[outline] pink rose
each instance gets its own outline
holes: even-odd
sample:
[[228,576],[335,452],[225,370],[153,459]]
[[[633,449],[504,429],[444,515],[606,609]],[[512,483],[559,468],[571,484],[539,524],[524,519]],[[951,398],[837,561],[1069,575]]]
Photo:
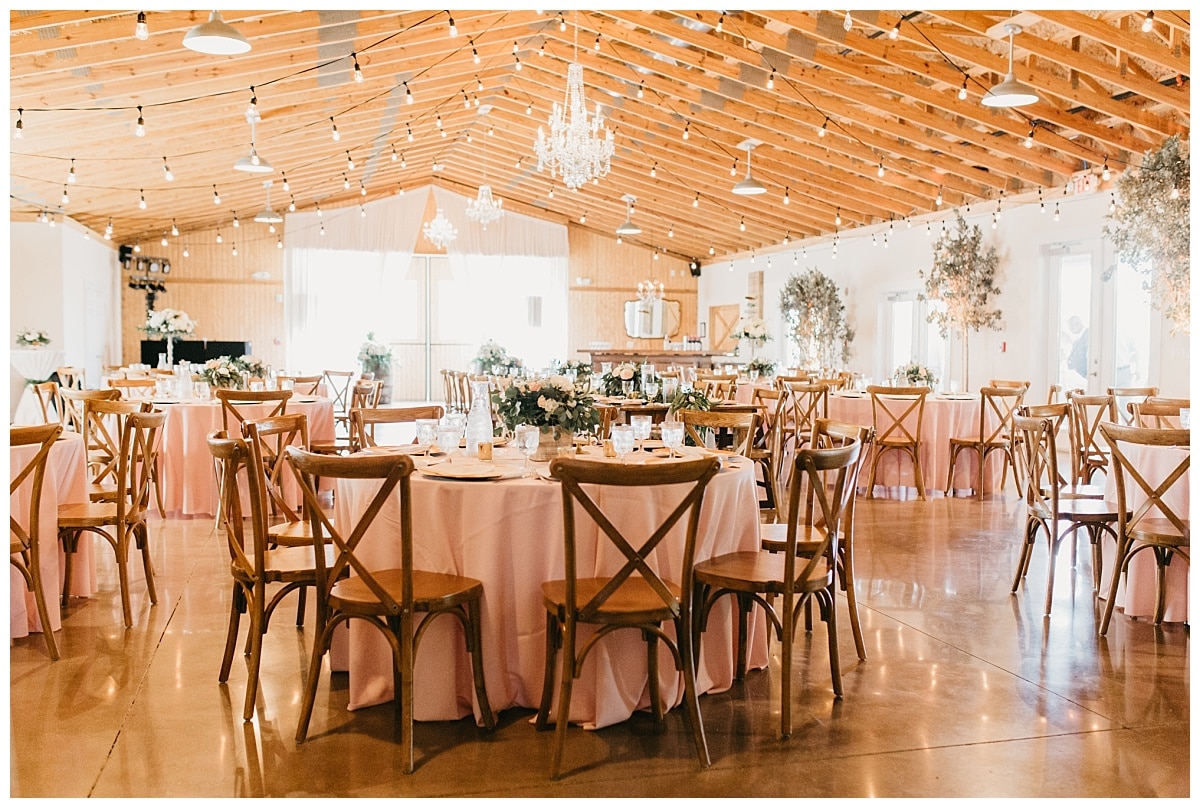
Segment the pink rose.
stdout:
[[621,380],[632,380],[634,376],[634,371],[630,368],[626,367],[622,368],[619,375]]

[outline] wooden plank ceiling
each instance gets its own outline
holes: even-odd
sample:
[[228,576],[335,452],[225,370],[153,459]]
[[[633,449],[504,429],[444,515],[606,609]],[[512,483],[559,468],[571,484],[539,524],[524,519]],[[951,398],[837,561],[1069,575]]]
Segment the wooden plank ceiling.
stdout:
[[[223,17],[250,40],[253,50],[241,56],[208,56],[182,47],[182,38],[208,11],[146,12],[150,38],[134,39],[136,11],[10,11],[10,119],[25,135],[11,141],[11,217],[63,213],[101,233],[111,220],[114,241],[154,243],[174,225],[182,234],[241,223],[238,239],[277,238],[251,218],[267,204],[263,178],[273,180],[271,206],[279,212],[347,207],[429,183],[472,196],[485,179],[508,209],[591,228],[610,236],[625,217],[624,193],[638,197],[634,219],[644,232],[631,240],[703,262],[837,229],[893,221],[955,205],[1063,186],[1075,172],[1136,165],[1142,152],[1189,128],[1190,12],[1160,10],[1143,33],[1144,11],[1029,11],[1017,13],[1014,73],[1041,95],[1039,103],[1013,110],[988,109],[979,100],[1007,72],[1008,44],[1001,27],[1009,11],[852,11],[817,11],[228,11]],[[609,175],[572,192],[537,169],[532,142],[565,91],[567,65],[575,58],[583,65],[588,102],[601,104],[617,145]],[[246,110],[257,99],[256,149],[277,170],[268,176],[235,171],[233,163],[251,152]],[[746,174],[744,139],[762,141],[752,154],[753,175],[770,190],[761,196],[736,196],[731,187]],[[145,137],[133,135],[140,105]]]

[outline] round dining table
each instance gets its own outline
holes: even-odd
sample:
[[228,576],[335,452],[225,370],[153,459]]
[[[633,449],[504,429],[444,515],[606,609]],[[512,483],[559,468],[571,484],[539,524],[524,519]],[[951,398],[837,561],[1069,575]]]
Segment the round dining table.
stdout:
[[[483,582],[482,629],[486,689],[492,710],[538,706],[542,692],[546,621],[540,584],[563,577],[563,506],[560,485],[541,476],[522,477],[521,458],[509,449],[497,449],[494,462],[505,471],[505,480],[460,480],[414,472],[411,486],[415,568],[473,577]],[[572,698],[571,720],[593,729],[621,722],[650,703],[644,644],[639,631],[620,631],[604,638],[590,655]],[[429,627],[416,658],[414,719],[452,720],[479,713],[472,685],[471,665],[457,621],[442,618]],[[696,546],[697,561],[728,552],[760,549],[758,503],[752,464],[735,458],[709,482],[702,507]],[[393,699],[391,654],[385,638],[374,627],[350,620],[348,656],[350,710]],[[678,491],[629,488],[604,491],[599,501],[635,546],[654,530],[679,500]],[[728,597],[714,609],[702,641],[697,674],[698,693],[730,688],[735,674],[736,624]],[[358,556],[372,569],[400,564],[400,507],[398,491],[389,499],[359,545]],[[580,523],[579,544],[580,576],[613,574],[625,559]],[[379,487],[376,481],[337,480],[335,523],[341,527],[355,523]],[[680,570],[685,534],[678,524],[647,560],[656,570]],[[768,659],[767,623],[761,610],[756,610],[748,631],[749,667],[764,668]],[[682,675],[675,670],[668,651],[660,644],[660,676],[665,704],[679,704],[682,698]],[[659,461],[636,452],[627,462]],[[591,627],[582,627],[580,641],[584,643]],[[547,464],[532,464],[544,474]]]
[[[80,504],[88,502],[86,470],[86,456],[82,436],[65,431],[52,446],[47,458],[40,505],[38,539],[41,552],[42,579],[49,620],[54,631],[61,627],[60,604],[64,581],[65,559],[57,532],[57,511],[59,505]],[[10,638],[26,637],[29,633],[44,631],[33,594],[27,589],[24,579],[16,569],[10,565]],[[93,540],[82,540],[79,545],[72,567],[72,579],[68,591],[73,596],[88,597],[95,593],[97,586]],[[10,497],[10,513],[21,522],[28,509],[32,486],[31,476]],[[38,453],[39,445],[10,446],[10,480]]]

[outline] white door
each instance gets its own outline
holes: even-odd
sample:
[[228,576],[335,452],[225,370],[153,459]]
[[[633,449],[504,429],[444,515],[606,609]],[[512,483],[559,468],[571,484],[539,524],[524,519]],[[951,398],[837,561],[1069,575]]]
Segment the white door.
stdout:
[[927,321],[931,303],[921,299],[915,290],[886,294],[883,305],[884,321],[881,336],[884,341],[883,349],[876,354],[883,357],[883,366],[875,368],[876,378],[883,382],[889,380],[897,367],[915,361],[931,369],[938,379],[949,382],[953,376],[949,367],[948,339],[942,337],[937,326]]

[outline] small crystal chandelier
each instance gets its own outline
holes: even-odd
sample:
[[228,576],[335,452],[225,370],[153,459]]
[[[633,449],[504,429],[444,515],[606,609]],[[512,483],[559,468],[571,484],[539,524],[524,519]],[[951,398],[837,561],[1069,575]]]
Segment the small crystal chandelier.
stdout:
[[660,282],[655,282],[652,278],[643,282],[639,282],[637,286],[637,292],[640,300],[647,303],[652,303],[662,298],[665,290],[664,285]]
[[435,218],[423,225],[423,236],[439,249],[443,249],[457,238],[457,230],[444,215],[443,211],[439,206]]
[[[550,132],[548,138],[540,125],[535,145],[539,171],[548,166],[553,176],[560,174],[565,185],[574,191],[592,179],[607,176],[614,150],[614,140],[611,132],[605,125],[599,101],[594,114],[589,121],[584,91],[582,65],[574,60],[568,67],[566,92],[563,104],[555,103],[549,120]],[[576,26],[576,58],[578,49],[578,26]]]
[[494,199],[490,185],[483,184],[479,187],[477,197],[467,203],[467,209],[466,214],[471,220],[479,222],[485,231],[488,224],[501,218],[504,213],[502,206],[503,199]]

